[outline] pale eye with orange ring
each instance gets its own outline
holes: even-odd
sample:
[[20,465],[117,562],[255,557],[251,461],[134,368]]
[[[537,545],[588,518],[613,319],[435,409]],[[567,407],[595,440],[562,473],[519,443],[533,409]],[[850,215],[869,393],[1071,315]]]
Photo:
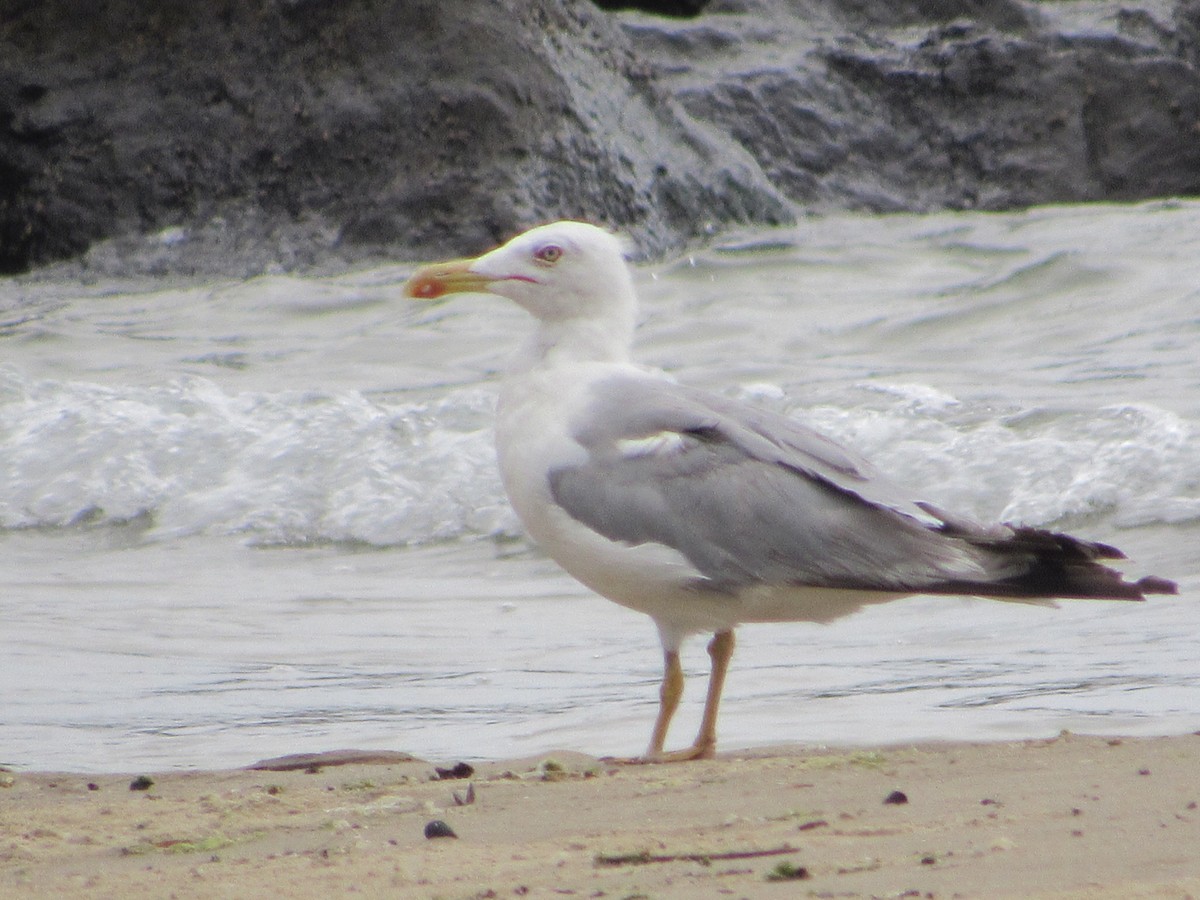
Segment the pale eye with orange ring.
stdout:
[[558,261],[563,255],[563,251],[560,246],[553,244],[549,244],[539,248],[534,254],[535,259],[545,264],[552,265]]

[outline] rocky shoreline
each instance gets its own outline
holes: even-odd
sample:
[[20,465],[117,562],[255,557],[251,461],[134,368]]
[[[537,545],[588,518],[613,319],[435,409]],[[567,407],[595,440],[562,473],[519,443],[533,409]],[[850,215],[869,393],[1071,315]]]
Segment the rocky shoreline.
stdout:
[[0,273],[249,275],[265,271],[337,269],[367,262],[475,252],[535,222],[561,217],[584,217],[629,232],[642,256],[669,254],[733,226],[782,224],[820,210],[1011,209],[1039,203],[1138,199],[1200,193],[1200,0],[1060,3],[1024,0],[867,3],[857,0],[732,0],[666,4],[684,16],[602,9],[587,0],[462,0],[453,4],[261,0],[205,4],[114,2],[82,15],[68,0],[9,0],[0,19]]

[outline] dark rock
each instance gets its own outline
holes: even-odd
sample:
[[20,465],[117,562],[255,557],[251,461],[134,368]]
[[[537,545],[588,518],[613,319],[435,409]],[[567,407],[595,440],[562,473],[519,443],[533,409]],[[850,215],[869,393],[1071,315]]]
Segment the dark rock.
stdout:
[[697,15],[708,5],[709,0],[594,0],[595,4],[605,10],[625,10],[634,9],[644,12],[667,16],[690,17]]
[[583,217],[629,230],[647,253],[666,251],[730,222],[784,222],[791,210],[742,148],[690,117],[646,77],[643,65],[608,15],[583,0],[472,0],[390,3],[276,0],[144,3],[122,0],[95,7],[66,0],[15,2],[0,2],[0,272],[10,272],[83,253],[100,239],[127,237],[90,258],[92,269],[257,271],[371,259],[432,256],[480,250],[549,217]]
[[644,256],[669,252],[731,225],[787,223],[798,209],[920,210],[1018,207],[1043,202],[1134,199],[1200,193],[1200,0],[1053,3],[1027,0],[611,0],[612,14],[585,0],[431,0],[378,4],[363,0],[240,0],[80,3],[76,0],[0,0],[0,274],[69,258],[90,272],[220,272],[234,275],[480,251],[535,223],[559,217],[583,217],[630,232]]
[[998,209],[1059,201],[1129,200],[1200,192],[1200,2],[1143,2],[1138,9],[1105,2],[1069,4],[971,0],[875,3],[864,0],[718,0],[698,19],[684,23],[628,14],[621,17],[634,44],[695,118],[714,123],[748,149],[775,185],[804,207],[877,210]]

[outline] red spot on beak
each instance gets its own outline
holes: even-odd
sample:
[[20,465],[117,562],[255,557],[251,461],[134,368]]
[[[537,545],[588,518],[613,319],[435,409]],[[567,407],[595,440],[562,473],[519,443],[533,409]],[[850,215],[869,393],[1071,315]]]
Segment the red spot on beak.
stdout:
[[435,277],[426,277],[415,280],[408,285],[408,291],[414,298],[429,299],[434,299],[443,295],[446,291],[446,287],[443,281]]

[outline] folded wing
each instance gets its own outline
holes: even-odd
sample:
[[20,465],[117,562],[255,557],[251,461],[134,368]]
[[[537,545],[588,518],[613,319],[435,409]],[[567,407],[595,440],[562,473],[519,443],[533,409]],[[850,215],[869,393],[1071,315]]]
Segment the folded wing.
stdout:
[[549,478],[553,499],[575,519],[610,539],[633,545],[655,542],[680,551],[702,575],[701,585],[716,591],[737,591],[747,587],[800,585],[905,592],[975,594],[1014,598],[1067,597],[1142,599],[1144,593],[1173,591],[1174,585],[1158,578],[1131,583],[1095,560],[1122,557],[1115,548],[1033,528],[981,525],[909,499],[858,456],[792,419],[658,379],[628,376],[597,383],[584,414],[573,424],[573,436],[588,452],[587,462],[551,471]]

